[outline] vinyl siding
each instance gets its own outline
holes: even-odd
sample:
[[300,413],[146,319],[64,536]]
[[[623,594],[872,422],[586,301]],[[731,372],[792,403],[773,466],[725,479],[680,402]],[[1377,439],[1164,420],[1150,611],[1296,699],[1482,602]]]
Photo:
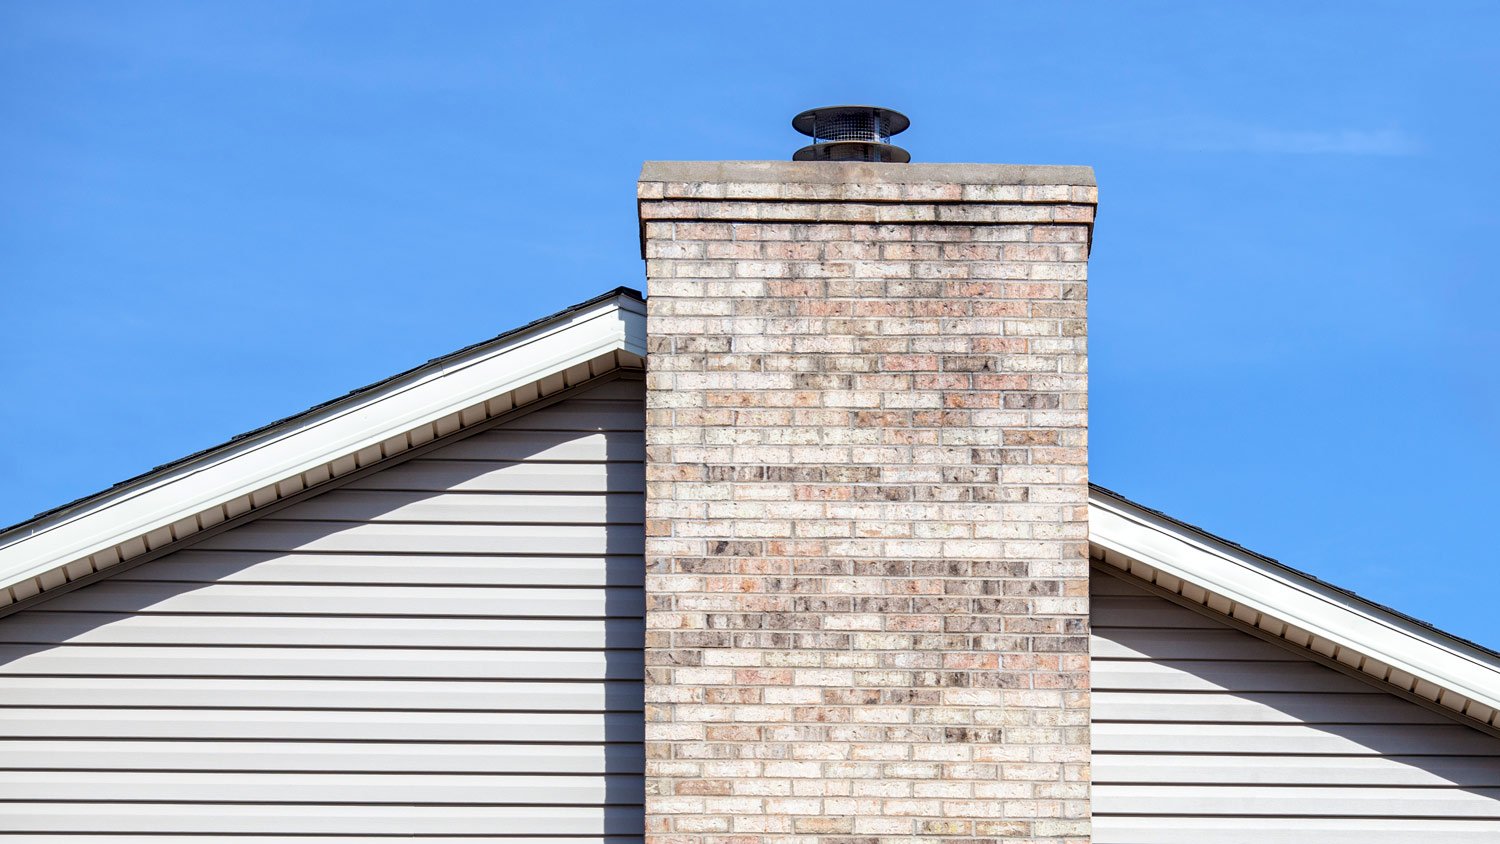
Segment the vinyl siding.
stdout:
[[505,423],[0,620],[0,840],[44,836],[48,842],[142,841],[173,833],[172,841],[345,841],[411,837],[465,841],[630,842],[642,835],[643,477],[643,391],[639,379],[619,379]]
[[1391,844],[1425,840],[1456,844],[1500,841],[1500,740],[1142,589],[1103,569],[1094,569],[1092,582],[1094,841],[1098,844]]

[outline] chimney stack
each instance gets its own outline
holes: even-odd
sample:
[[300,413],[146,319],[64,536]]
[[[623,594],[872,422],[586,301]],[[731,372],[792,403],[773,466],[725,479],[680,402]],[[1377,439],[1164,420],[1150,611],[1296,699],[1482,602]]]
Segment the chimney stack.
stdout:
[[[766,842],[972,841],[1085,842],[1089,841],[1086,268],[1097,193],[1090,168],[975,164],[900,164],[887,141],[907,124],[895,111],[865,109],[865,136],[848,140],[827,128],[843,111],[819,109],[797,118],[825,148],[790,162],[647,162],[638,187],[648,281],[647,472],[647,840],[656,844],[758,844]],[[877,160],[843,164],[839,143]]]

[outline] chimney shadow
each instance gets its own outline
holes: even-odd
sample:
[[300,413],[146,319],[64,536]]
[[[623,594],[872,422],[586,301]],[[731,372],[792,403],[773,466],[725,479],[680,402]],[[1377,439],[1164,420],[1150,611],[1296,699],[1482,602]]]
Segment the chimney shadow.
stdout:
[[[645,637],[644,444],[641,436],[607,434],[606,495],[605,521],[611,525],[641,527],[625,535],[632,546],[611,549],[619,554],[606,560],[606,582],[612,586],[606,593],[605,657],[611,710],[618,714],[605,721],[605,775],[606,834],[644,838],[645,701],[644,696],[644,659]],[[644,384],[636,379],[615,381],[624,390],[632,391],[639,413],[640,432],[644,430]]]

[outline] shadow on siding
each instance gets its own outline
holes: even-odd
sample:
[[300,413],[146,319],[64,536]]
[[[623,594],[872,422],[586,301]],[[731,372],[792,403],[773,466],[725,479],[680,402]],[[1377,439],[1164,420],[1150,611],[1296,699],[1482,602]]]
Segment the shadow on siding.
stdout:
[[[1450,790],[1467,792],[1489,801],[1490,811],[1472,806],[1465,818],[1500,819],[1500,739],[1385,691],[1377,685],[1313,662],[1290,650],[1234,628],[1209,615],[1174,604],[1109,572],[1093,571],[1094,634],[1110,655],[1095,657],[1096,673],[1114,666],[1153,664],[1178,674],[1175,691],[1145,682],[1141,688],[1096,688],[1094,723],[1130,725],[1140,730],[1139,747],[1103,751],[1113,755],[1181,756],[1181,769],[1191,770],[1194,756],[1270,757],[1291,763],[1298,757],[1378,756],[1430,775],[1412,778],[1432,784],[1390,787],[1412,788],[1414,795]],[[1245,782],[1193,781],[1190,775],[1156,786],[1291,786],[1291,782],[1250,780]],[[1200,725],[1204,734],[1219,726],[1244,731],[1230,747],[1221,747],[1205,736],[1196,746],[1190,737]],[[1312,731],[1297,744],[1275,734],[1277,729],[1296,725]],[[1211,700],[1249,704],[1229,711],[1195,704]],[[1336,781],[1309,783],[1296,781],[1308,788],[1370,785]],[[1160,743],[1153,747],[1150,724],[1162,724]],[[1337,817],[1338,808],[1329,804],[1325,812]],[[1097,699],[1103,693],[1113,698],[1107,705]],[[1267,728],[1264,738],[1255,737],[1256,728]],[[1110,611],[1130,604],[1130,612]],[[1324,743],[1320,735],[1338,739]]]
[[[612,807],[607,832],[629,836],[644,836],[644,744],[637,729],[627,729],[616,720],[606,724],[606,804]],[[646,641],[639,631],[616,625],[606,627],[606,656],[608,677],[629,677],[632,682],[619,684],[620,709],[638,713],[643,723],[645,716],[644,688],[641,661]],[[609,523],[621,523],[638,518],[639,501],[630,501],[625,496],[611,495],[607,497],[606,518]],[[639,606],[626,590],[612,589],[606,593],[606,616],[639,612]],[[644,590],[643,566],[626,571],[610,571],[606,582],[626,584],[635,589]],[[621,553],[645,556],[644,540],[637,547],[620,549]],[[606,473],[618,472],[623,463],[606,463]],[[608,486],[615,489],[616,483],[612,478]],[[613,559],[607,566],[619,566]],[[610,452],[612,459],[614,449],[611,441]]]
[[[197,593],[227,584],[242,584],[250,594],[257,587],[311,586],[333,595],[342,587],[389,589],[398,599],[403,588],[429,585],[422,580],[420,565],[405,569],[406,579],[385,576],[377,582],[323,582],[314,577],[287,580],[284,567],[276,577],[255,578],[256,568],[287,556],[283,551],[252,548],[225,554],[191,546],[0,620],[0,691],[7,678],[34,676],[26,667],[27,659],[65,647],[109,653],[110,644],[89,644],[90,634],[143,614],[182,618],[184,632],[205,615],[339,615],[336,611],[319,612],[302,605],[291,611],[268,593],[262,606],[252,594],[249,608],[231,611],[181,613],[170,608]],[[612,842],[636,841],[643,833],[643,750],[640,721],[643,717],[641,604],[643,543],[640,538],[641,503],[639,447],[620,438],[606,438],[604,522],[624,528],[606,533],[604,606],[605,704],[614,717],[604,718],[604,818],[600,832]],[[376,506],[368,496],[349,503],[339,517],[349,522],[302,519],[304,525],[316,521],[328,526],[321,538],[333,537],[389,514],[392,508]],[[493,462],[443,461],[459,483],[495,469]],[[449,493],[448,489],[410,490],[398,499],[401,507]],[[114,705],[105,695],[80,689],[76,705],[108,708]],[[261,523],[255,521],[205,541],[231,551],[235,535]],[[235,702],[235,708],[272,707],[276,704],[250,692]],[[45,676],[69,676],[75,679],[136,676],[98,671],[66,675],[53,668]],[[297,522],[299,503],[274,514],[267,522]],[[148,641],[142,646],[213,647],[187,639],[180,641]],[[388,554],[381,547],[308,554],[310,559],[322,554]],[[298,647],[336,647],[349,645],[325,638],[299,643]],[[197,552],[188,567],[165,565],[182,552]],[[238,645],[276,647],[286,643],[250,639]],[[164,662],[158,676],[174,676],[170,662]],[[493,682],[525,681],[497,674]],[[326,491],[311,502],[353,487]],[[77,800],[78,794],[59,794],[60,800]],[[226,663],[224,676],[233,676],[233,666]],[[170,576],[152,574],[172,568]],[[597,586],[562,587],[593,590]],[[441,450],[425,457],[440,457]]]

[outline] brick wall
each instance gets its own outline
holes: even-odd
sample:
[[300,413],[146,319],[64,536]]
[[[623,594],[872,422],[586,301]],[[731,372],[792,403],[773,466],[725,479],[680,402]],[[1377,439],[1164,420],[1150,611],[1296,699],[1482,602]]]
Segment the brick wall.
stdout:
[[1086,260],[1096,197],[1091,170],[1071,167],[648,162],[638,189],[648,280],[647,841],[728,844],[988,839],[1083,842],[1089,835],[1088,773]]

